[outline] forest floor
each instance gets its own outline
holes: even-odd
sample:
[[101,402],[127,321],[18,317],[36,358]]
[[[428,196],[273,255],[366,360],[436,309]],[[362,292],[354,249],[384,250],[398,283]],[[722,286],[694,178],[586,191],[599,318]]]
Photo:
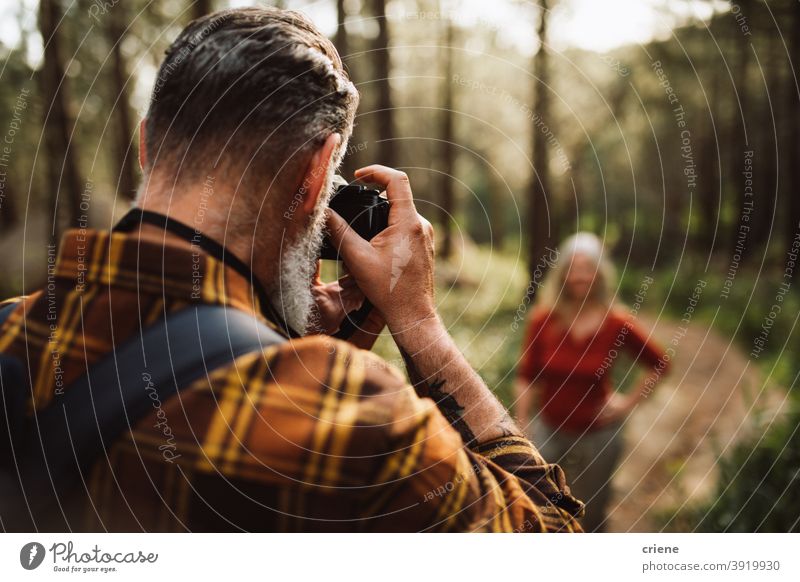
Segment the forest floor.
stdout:
[[786,404],[784,389],[767,381],[760,370],[735,343],[698,322],[691,324],[683,336],[680,322],[640,314],[642,323],[654,330],[654,335],[665,347],[675,338],[679,338],[671,370],[651,395],[629,419],[625,428],[625,444],[622,460],[613,480],[614,495],[609,510],[608,532],[648,532],[662,530],[680,509],[705,501],[712,495],[718,479],[717,459],[739,440],[761,432]]
[[[764,366],[750,359],[737,342],[696,317],[689,326],[651,309],[638,313],[638,319],[665,348],[677,340],[670,372],[628,420],[625,429],[625,448],[613,484],[614,494],[607,531],[659,531],[666,528],[679,529],[690,527],[680,514],[681,509],[707,502],[714,492],[719,477],[718,462],[736,443],[760,434],[785,405],[786,389],[765,379]],[[527,305],[519,303],[520,291],[527,285],[527,275],[518,255],[474,246],[462,249],[463,258],[437,265],[437,298],[441,315],[463,353],[507,407],[513,406],[512,382],[518,359],[524,325],[513,331],[521,309],[525,318]],[[387,331],[374,348],[378,354],[402,367],[402,361]],[[622,373],[634,366],[620,358],[614,368]],[[622,378],[614,379],[615,385],[626,385]]]

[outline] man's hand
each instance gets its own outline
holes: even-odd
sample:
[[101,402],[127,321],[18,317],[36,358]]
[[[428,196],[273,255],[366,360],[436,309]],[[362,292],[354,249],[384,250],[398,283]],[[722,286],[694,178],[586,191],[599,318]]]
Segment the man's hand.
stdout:
[[408,178],[405,173],[381,165],[373,165],[356,171],[356,178],[384,186],[390,205],[388,227],[368,242],[362,238],[334,211],[328,210],[328,227],[331,239],[337,248],[356,284],[383,316],[394,335],[408,332],[421,321],[435,317],[433,278],[434,259],[433,228],[416,210]]
[[460,353],[435,311],[433,274],[434,262],[433,230],[430,224],[416,212],[408,178],[404,173],[383,166],[373,165],[355,172],[357,178],[384,185],[390,203],[389,226],[369,242],[362,238],[335,212],[329,211],[328,225],[330,237],[358,286],[383,315],[396,342],[407,363],[409,376],[420,394],[432,398],[443,415],[461,435],[465,444],[472,445],[511,435],[520,435],[520,431],[503,407]]
[[[339,329],[347,314],[361,307],[364,300],[364,296],[351,276],[347,275],[332,283],[323,283],[320,277],[320,266],[319,263],[312,285],[312,294],[315,300],[319,316],[316,332],[332,335]],[[366,319],[347,341],[363,349],[370,350],[385,326],[385,322],[380,312],[373,308]]]
[[347,313],[361,307],[364,299],[364,295],[357,286],[353,278],[347,275],[334,282],[328,283],[323,283],[320,277],[319,264],[312,285],[312,292],[319,314],[318,331],[330,336],[338,330]]

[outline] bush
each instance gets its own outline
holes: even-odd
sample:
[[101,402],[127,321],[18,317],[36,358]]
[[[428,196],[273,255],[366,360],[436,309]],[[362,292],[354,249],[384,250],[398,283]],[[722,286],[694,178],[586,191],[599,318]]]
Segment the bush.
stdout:
[[688,529],[703,532],[800,532],[800,413],[796,407],[792,412],[780,418],[760,437],[738,444],[729,455],[720,460],[720,477],[712,502],[689,510],[670,522],[668,529],[684,531]]

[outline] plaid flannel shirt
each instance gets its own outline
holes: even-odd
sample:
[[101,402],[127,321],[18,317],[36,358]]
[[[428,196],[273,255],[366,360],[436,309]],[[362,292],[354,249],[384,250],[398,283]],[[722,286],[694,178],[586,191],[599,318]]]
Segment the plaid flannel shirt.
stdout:
[[[517,437],[499,439],[468,449],[431,400],[420,397],[396,369],[371,353],[326,336],[308,336],[244,355],[187,386],[139,421],[94,466],[57,521],[73,530],[117,531],[581,531],[575,519],[583,505],[571,496],[560,467],[546,463],[528,440]],[[21,299],[0,331],[0,351],[17,357],[28,369],[32,381],[29,413],[46,406],[97,361],[158,318],[192,303],[227,305],[253,314],[272,327],[279,328],[263,317],[249,280],[187,242],[168,238],[75,229],[64,236],[58,258],[50,263],[46,288]]]

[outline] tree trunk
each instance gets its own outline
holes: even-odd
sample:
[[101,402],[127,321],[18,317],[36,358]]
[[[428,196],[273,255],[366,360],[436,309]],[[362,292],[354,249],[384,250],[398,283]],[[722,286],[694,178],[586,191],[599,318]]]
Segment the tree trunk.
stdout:
[[334,43],[340,56],[344,59],[350,53],[349,41],[345,25],[346,17],[347,15],[345,9],[345,0],[337,0],[337,27],[334,39]]
[[194,0],[192,7],[191,14],[193,20],[209,14],[213,11],[213,4],[212,0]]
[[373,58],[374,84],[377,99],[375,115],[377,140],[377,162],[386,166],[395,167],[397,163],[394,138],[394,115],[391,90],[389,80],[391,73],[388,23],[385,12],[385,0],[371,0],[372,15],[377,21],[379,28],[379,33],[373,42],[372,51]]
[[[749,106],[748,93],[751,89],[749,77],[749,66],[751,43],[741,37],[741,31],[733,20],[730,25],[733,38],[733,46],[738,47],[734,72],[734,100],[732,112],[731,129],[732,136],[728,141],[728,182],[734,193],[735,212],[728,236],[731,253],[742,243],[741,255],[743,259],[749,254],[749,246],[753,243],[747,231],[741,231],[743,209],[753,198],[746,199],[742,175],[744,152],[753,148],[752,125],[748,128]],[[754,14],[750,9],[751,5],[750,0],[739,2],[741,12],[751,19]],[[754,159],[754,165],[760,163],[759,159]]]
[[776,214],[777,191],[779,180],[778,173],[780,168],[777,162],[778,135],[781,129],[776,123],[780,116],[780,99],[774,98],[782,94],[780,90],[781,43],[777,34],[769,34],[764,41],[767,45],[766,50],[758,52],[766,55],[766,62],[762,62],[762,70],[766,80],[765,94],[761,104],[760,121],[758,125],[760,158],[756,195],[755,220],[753,238],[753,242],[760,244],[768,242]]
[[[345,9],[346,0],[337,0],[337,28],[334,37],[334,44],[342,60],[345,70],[353,83],[358,82],[354,75],[355,63],[348,58],[351,52],[350,39],[346,29],[346,24],[347,13]],[[364,143],[361,128],[355,127],[345,156],[343,160],[342,166],[339,170],[346,178],[350,179],[354,171],[367,163],[359,143]]]
[[441,244],[439,253],[442,258],[447,259],[452,256],[452,226],[456,210],[455,205],[454,176],[455,162],[453,110],[454,106],[454,94],[452,80],[453,72],[454,28],[450,19],[446,19],[444,24],[445,28],[444,46],[442,47],[444,67],[444,76],[442,90],[443,99],[441,111],[440,156],[442,165],[439,183],[440,202],[439,215],[439,224],[441,231]]
[[[555,246],[556,234],[551,227],[550,216],[556,216],[548,198],[550,187],[550,177],[546,135],[542,128],[550,127],[549,112],[549,58],[547,46],[547,30],[548,4],[547,0],[539,0],[540,16],[537,33],[541,45],[533,59],[534,99],[532,110],[536,116],[531,123],[533,171],[529,187],[528,214],[528,269],[532,279],[548,246]],[[536,287],[529,285],[529,290]]]
[[580,227],[580,214],[589,212],[588,193],[583,180],[583,161],[586,142],[580,140],[567,151],[570,163],[570,169],[562,178],[561,194],[560,198],[559,223],[569,232],[577,231]]
[[501,250],[504,246],[507,233],[506,222],[506,215],[507,201],[511,195],[508,191],[507,187],[495,168],[492,167],[492,156],[489,152],[483,151],[482,156],[487,160],[484,164],[488,194],[491,235],[491,243],[493,248]]
[[80,175],[75,153],[71,145],[71,134],[74,124],[69,111],[70,100],[65,76],[60,43],[60,31],[56,28],[62,17],[61,7],[58,0],[41,0],[39,8],[39,28],[45,43],[43,66],[39,74],[44,102],[43,115],[43,122],[45,145],[47,156],[47,194],[51,200],[52,236],[57,242],[60,232],[58,201],[66,199],[68,213],[67,223],[71,224],[80,214],[80,205],[83,181]]
[[106,31],[111,49],[112,57],[111,84],[112,94],[115,101],[114,110],[115,126],[115,154],[118,180],[116,192],[126,198],[131,199],[135,196],[137,181],[134,152],[131,143],[134,130],[126,86],[128,76],[125,58],[121,49],[122,38],[124,33],[125,11],[125,5],[120,4],[108,14],[108,25]]
[[697,239],[703,251],[710,254],[714,251],[715,240],[718,232],[718,210],[722,202],[720,195],[720,170],[718,157],[720,152],[717,143],[713,121],[714,117],[714,109],[719,99],[720,67],[713,62],[711,66],[708,106],[707,118],[703,124],[703,134],[700,140],[700,147],[697,153],[700,219],[698,225]]
[[6,176],[6,180],[1,191],[3,195],[0,199],[0,227],[5,231],[17,224],[19,217],[17,206],[17,191],[13,184],[9,181],[9,176]]
[[785,196],[788,202],[784,249],[790,249],[800,226],[800,117],[797,113],[800,96],[798,92],[797,80],[800,76],[800,3],[793,3],[792,34],[788,35],[791,40],[791,47],[792,67],[794,74],[786,85],[786,94],[785,112],[790,113],[788,121],[786,159],[789,169],[789,177]]

